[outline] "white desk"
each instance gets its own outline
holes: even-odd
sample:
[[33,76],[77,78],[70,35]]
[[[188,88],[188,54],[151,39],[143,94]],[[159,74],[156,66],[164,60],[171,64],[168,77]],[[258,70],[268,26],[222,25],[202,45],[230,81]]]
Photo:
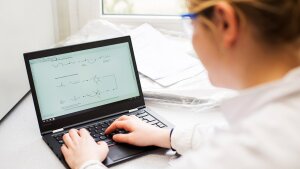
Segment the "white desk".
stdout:
[[[44,142],[40,135],[34,107],[31,95],[29,95],[24,100],[0,125],[0,169],[16,169],[20,168],[29,169],[63,169],[64,167]],[[186,108],[183,108],[178,106],[162,105],[153,102],[147,104],[150,108],[164,117],[174,124],[179,127],[183,127],[187,122],[190,123],[198,122],[206,126],[214,124],[221,124],[225,122],[222,116],[214,110],[207,110],[200,112],[190,111]],[[172,156],[166,156],[158,153],[149,155],[129,161],[113,167],[111,168],[120,168],[124,169],[129,168],[145,169],[149,168],[162,168],[169,165],[169,160]]]

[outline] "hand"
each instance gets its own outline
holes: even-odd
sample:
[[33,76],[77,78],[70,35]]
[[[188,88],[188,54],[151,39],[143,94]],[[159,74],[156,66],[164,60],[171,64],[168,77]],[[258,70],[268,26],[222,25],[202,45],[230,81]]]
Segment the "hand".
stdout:
[[137,117],[132,115],[133,116],[122,116],[116,120],[106,129],[105,134],[108,134],[112,132],[117,129],[123,129],[129,132],[130,133],[124,134],[116,134],[113,136],[113,140],[117,142],[126,143],[138,146],[152,146],[152,145],[166,148],[170,148],[170,139],[169,137],[170,129],[163,129],[153,126],[142,121]]
[[78,169],[87,161],[92,160],[96,160],[102,162],[106,157],[108,153],[108,147],[106,143],[104,142],[98,142],[97,144],[86,129],[80,129],[79,131],[75,129],[72,129],[62,137],[65,144],[61,147],[61,150],[64,156],[66,161],[70,167],[70,168],[74,169]]

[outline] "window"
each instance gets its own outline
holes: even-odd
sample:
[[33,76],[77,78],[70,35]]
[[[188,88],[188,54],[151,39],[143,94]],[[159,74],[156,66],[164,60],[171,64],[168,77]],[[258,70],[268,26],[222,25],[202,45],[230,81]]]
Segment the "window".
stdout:
[[154,15],[159,16],[177,16],[181,14],[186,12],[185,0],[103,0],[102,3],[102,14],[105,15],[146,15],[150,16]]
[[181,17],[179,15],[187,12],[185,0],[92,0],[88,1],[84,0],[54,0],[52,3],[54,16],[55,28],[57,39],[57,41],[61,41],[72,34],[76,33],[79,30],[91,20],[101,19],[106,20],[120,26],[126,26],[132,28],[139,26],[145,23],[149,23],[157,29],[183,32],[183,30]]

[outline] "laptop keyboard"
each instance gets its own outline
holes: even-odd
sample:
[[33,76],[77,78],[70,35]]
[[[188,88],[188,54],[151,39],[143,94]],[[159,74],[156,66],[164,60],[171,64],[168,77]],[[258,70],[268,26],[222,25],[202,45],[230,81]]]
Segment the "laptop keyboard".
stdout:
[[[107,135],[104,133],[107,127],[118,118],[114,118],[112,119],[101,121],[94,123],[81,127],[87,129],[90,133],[90,134],[94,139],[96,142],[101,141],[105,141],[108,145],[109,146],[116,144],[115,143],[112,138],[113,135],[118,134],[123,134],[128,132],[122,129],[118,129],[108,135]],[[130,115],[134,115],[141,119],[143,121],[151,125],[161,128],[167,127],[167,126],[154,117],[145,110],[140,110],[130,114]],[[64,143],[62,139],[63,135],[69,131],[64,131],[66,132],[59,133],[52,136],[57,140],[57,141],[60,145],[64,144]]]

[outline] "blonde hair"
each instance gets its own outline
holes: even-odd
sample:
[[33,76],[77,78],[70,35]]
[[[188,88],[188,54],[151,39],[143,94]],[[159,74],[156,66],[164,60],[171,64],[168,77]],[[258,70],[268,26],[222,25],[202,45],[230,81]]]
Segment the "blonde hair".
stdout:
[[239,22],[250,22],[253,26],[261,39],[262,40],[269,44],[297,43],[298,46],[300,43],[300,0],[186,0],[189,11],[194,13],[198,13],[205,19],[205,23],[210,27],[212,26],[208,22],[212,14],[214,6],[219,2],[226,2],[230,4],[236,11]]

